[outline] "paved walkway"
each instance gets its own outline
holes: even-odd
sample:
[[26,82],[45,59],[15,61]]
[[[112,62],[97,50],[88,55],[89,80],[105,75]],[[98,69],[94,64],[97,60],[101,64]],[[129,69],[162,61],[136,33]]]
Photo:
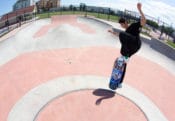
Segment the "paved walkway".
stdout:
[[78,121],[99,121],[109,121],[117,119],[124,121],[175,121],[174,111],[175,113],[174,102],[175,97],[174,93],[175,77],[174,73],[169,67],[165,68],[149,58],[144,56],[144,52],[151,57],[155,54],[159,61],[170,62],[173,66],[173,61],[166,58],[162,55],[148,48],[147,45],[143,44],[143,49],[131,58],[128,65],[123,87],[115,91],[108,90],[108,82],[111,72],[113,63],[116,57],[120,55],[119,51],[120,44],[117,38],[106,31],[112,26],[108,26],[96,21],[70,15],[72,16],[55,16],[51,19],[39,20],[22,29],[9,39],[3,40],[0,44],[0,55],[3,55],[0,59],[0,96],[2,101],[0,103],[0,121],[31,121],[35,120],[40,121],[71,121],[69,120]]

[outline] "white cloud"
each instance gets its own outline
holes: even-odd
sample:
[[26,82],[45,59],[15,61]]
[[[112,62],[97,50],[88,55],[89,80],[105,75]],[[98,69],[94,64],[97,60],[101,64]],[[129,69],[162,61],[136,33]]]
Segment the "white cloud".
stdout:
[[[159,0],[140,0],[140,2],[142,2],[142,9],[145,14],[155,18],[158,19],[158,18],[166,23],[168,23],[170,26],[173,22],[174,27],[175,25],[175,7],[172,6]],[[128,9],[129,10],[136,11],[137,13],[137,3],[139,0],[110,0],[106,1],[107,0],[100,2],[99,1],[98,5],[101,6],[114,8],[122,10]]]
[[127,9],[133,11],[138,11],[137,8],[137,2],[141,2],[143,6],[142,8],[144,13],[147,15],[148,15],[157,19],[159,18],[161,20],[169,24],[170,26],[173,22],[173,26],[175,27],[175,2],[171,2],[175,0],[87,0],[66,0],[61,2],[65,3],[63,2],[67,1],[69,3],[75,4],[79,4],[80,2],[85,3],[88,5],[99,6],[109,7],[111,8],[123,10]]
[[139,0],[131,0],[133,1],[127,0],[109,0],[105,2],[104,1],[99,3],[99,5],[103,6],[108,7],[114,8],[122,10],[128,9],[133,10],[135,11],[136,9],[136,5],[138,1]]
[[175,23],[175,15],[174,10],[175,12],[175,7],[172,7],[172,6],[157,0],[147,0],[145,3],[145,13],[151,16],[158,18],[158,17],[162,20],[169,24],[173,23],[174,21]]

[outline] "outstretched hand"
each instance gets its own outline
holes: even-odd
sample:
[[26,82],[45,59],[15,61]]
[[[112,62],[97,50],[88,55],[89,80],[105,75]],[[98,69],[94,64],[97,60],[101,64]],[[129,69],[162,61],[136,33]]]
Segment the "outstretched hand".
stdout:
[[113,31],[113,30],[110,29],[107,31],[115,35],[118,35],[118,33]]
[[142,4],[141,3],[137,3],[137,7],[140,12],[141,10]]
[[110,29],[109,28],[108,32],[112,33],[114,32]]

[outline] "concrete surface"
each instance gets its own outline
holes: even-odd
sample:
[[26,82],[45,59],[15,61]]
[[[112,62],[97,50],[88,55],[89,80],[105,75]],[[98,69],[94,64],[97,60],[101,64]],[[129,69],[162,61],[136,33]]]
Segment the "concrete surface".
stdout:
[[123,87],[113,92],[108,89],[108,83],[114,61],[116,57],[120,56],[120,43],[117,37],[107,32],[108,29],[112,27],[120,27],[115,23],[104,21],[109,24],[107,25],[92,19],[87,19],[73,15],[65,16],[54,16],[50,19],[38,20],[26,26],[22,26],[20,30],[4,36],[0,43],[0,95],[1,99],[0,106],[0,121],[29,121],[33,120],[42,121],[47,120],[54,121],[69,120],[86,121],[90,120],[95,121],[99,120],[104,121],[110,121],[116,119],[124,121],[142,121],[146,120],[151,121],[175,121],[174,111],[175,112],[174,102],[175,96],[173,92],[175,91],[174,84],[175,86],[175,62],[158,52],[150,48],[146,43],[142,43],[142,47],[138,53],[131,58],[128,64],[126,75],[124,81]]

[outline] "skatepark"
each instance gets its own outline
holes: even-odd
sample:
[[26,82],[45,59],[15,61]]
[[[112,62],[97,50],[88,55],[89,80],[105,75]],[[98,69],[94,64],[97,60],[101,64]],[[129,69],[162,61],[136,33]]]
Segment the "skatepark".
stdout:
[[[1,99],[0,106],[0,121],[7,121],[71,121],[122,121],[175,121],[175,113],[174,101],[175,97],[174,93],[175,77],[175,61],[151,48],[147,43],[142,42],[142,46],[139,52],[132,56],[127,64],[127,68],[123,86],[115,91],[111,91],[108,87],[109,80],[111,73],[114,61],[120,54],[120,42],[118,37],[109,33],[107,29],[114,28],[121,29],[118,23],[94,18],[75,15],[60,15],[45,19],[36,20],[23,25],[0,38],[0,95]],[[140,35],[146,38],[151,41],[151,38]]]

